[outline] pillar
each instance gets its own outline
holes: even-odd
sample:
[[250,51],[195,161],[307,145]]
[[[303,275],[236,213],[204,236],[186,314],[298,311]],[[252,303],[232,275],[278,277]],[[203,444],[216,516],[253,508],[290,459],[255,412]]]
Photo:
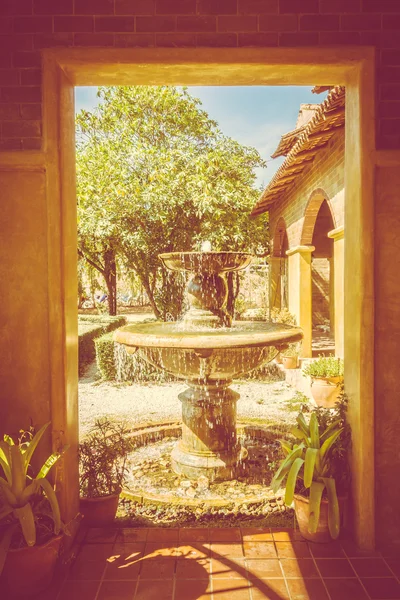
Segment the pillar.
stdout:
[[288,293],[289,311],[295,316],[297,324],[303,329],[303,338],[301,354],[302,357],[312,357],[312,288],[311,265],[311,255],[315,248],[314,246],[297,246],[286,251],[288,258],[288,267],[289,271],[288,276]]
[[335,355],[342,358],[344,357],[344,226],[328,231],[328,237],[334,240],[333,259],[334,283],[334,315]]

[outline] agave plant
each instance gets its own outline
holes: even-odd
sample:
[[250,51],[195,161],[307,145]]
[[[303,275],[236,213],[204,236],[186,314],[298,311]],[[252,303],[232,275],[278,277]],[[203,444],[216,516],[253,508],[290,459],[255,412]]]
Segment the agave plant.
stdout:
[[54,531],[56,535],[60,532],[61,526],[60,511],[56,495],[52,486],[46,477],[51,468],[60,458],[61,453],[52,453],[44,463],[36,477],[31,477],[28,472],[32,457],[42,437],[50,423],[47,423],[32,437],[27,441],[22,441],[16,445],[10,436],[5,435],[4,440],[0,442],[0,465],[6,478],[0,477],[0,522],[4,522],[3,535],[0,541],[0,575],[2,570],[12,537],[19,523],[25,541],[28,546],[34,546],[36,542],[35,506],[39,497],[44,494],[48,501],[52,510],[54,525]]
[[270,485],[275,493],[286,479],[285,494],[285,502],[288,507],[292,504],[296,487],[300,480],[304,489],[309,490],[309,518],[308,529],[310,533],[316,533],[319,522],[321,502],[325,489],[328,501],[328,522],[330,534],[334,540],[338,537],[340,530],[340,515],[335,480],[332,476],[332,471],[330,463],[330,455],[334,446],[344,429],[340,419],[333,422],[321,433],[319,429],[318,418],[316,412],[312,412],[308,424],[301,412],[297,418],[297,427],[292,428],[292,432],[299,442],[291,444],[286,441],[280,441],[285,455]]

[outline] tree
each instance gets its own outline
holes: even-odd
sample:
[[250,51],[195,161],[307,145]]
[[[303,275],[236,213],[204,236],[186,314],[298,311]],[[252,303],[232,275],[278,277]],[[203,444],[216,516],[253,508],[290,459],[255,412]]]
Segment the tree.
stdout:
[[183,280],[174,274],[167,274],[157,256],[162,252],[198,249],[202,240],[210,240],[215,250],[246,250],[255,252],[264,251],[269,240],[263,220],[251,221],[248,215],[260,192],[255,187],[255,167],[265,165],[256,149],[245,147],[223,134],[200,106],[200,101],[189,94],[187,90],[170,87],[135,86],[99,88],[100,105],[92,112],[83,111],[77,116],[78,134],[77,153],[79,236],[79,250],[104,277],[111,296],[116,284],[116,260],[121,260],[127,268],[133,269],[139,277],[157,317],[165,317],[168,312],[176,313],[182,302]]

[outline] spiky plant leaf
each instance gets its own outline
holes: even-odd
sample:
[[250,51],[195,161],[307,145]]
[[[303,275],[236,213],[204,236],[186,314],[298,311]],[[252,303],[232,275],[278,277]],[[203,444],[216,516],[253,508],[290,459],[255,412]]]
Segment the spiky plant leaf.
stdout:
[[60,510],[57,498],[55,492],[53,488],[47,479],[38,479],[37,481],[42,488],[50,504],[52,510],[54,522],[54,530],[56,535],[60,532],[61,526],[61,519]]
[[304,477],[304,485],[306,488],[310,488],[313,479],[316,460],[318,456],[318,449],[314,448],[307,448],[305,456]]
[[309,514],[308,531],[311,533],[315,533],[318,527],[320,515],[320,508],[322,497],[323,491],[326,485],[322,482],[313,481],[310,487],[309,510]]
[[46,430],[50,426],[50,421],[40,428],[33,438],[30,442],[28,447],[24,454],[24,459],[25,475],[28,468],[33,454],[37,447]]
[[343,428],[339,428],[341,429],[335,431],[330,437],[325,440],[320,450],[320,453],[321,461],[327,460],[326,459],[330,450],[335,442],[341,434],[343,432]]
[[31,505],[28,503],[23,506],[19,508],[14,509],[14,513],[15,517],[19,520],[25,540],[28,546],[33,546],[36,542],[36,529],[33,512]]
[[313,412],[310,417],[309,425],[311,446],[313,448],[319,449],[320,447],[319,432],[318,420],[317,416],[315,412]]
[[296,458],[292,464],[289,472],[288,477],[286,484],[285,497],[285,503],[287,506],[291,506],[293,499],[295,491],[296,483],[298,474],[304,463],[304,460],[301,458]]
[[340,531],[340,512],[336,489],[336,484],[334,478],[322,478],[327,490],[328,502],[328,522],[330,534],[333,539],[337,539],[339,535]]

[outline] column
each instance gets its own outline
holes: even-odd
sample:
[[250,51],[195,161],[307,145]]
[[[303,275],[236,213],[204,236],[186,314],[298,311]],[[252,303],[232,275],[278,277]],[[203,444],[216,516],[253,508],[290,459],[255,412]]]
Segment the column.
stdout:
[[297,323],[303,330],[303,338],[301,354],[302,357],[312,357],[312,289],[311,266],[311,255],[315,248],[314,246],[297,246],[287,251],[289,272],[288,275],[288,292],[289,310],[296,318]]
[[344,226],[328,231],[328,237],[334,240],[333,259],[334,283],[334,315],[335,355],[342,358],[344,357]]

